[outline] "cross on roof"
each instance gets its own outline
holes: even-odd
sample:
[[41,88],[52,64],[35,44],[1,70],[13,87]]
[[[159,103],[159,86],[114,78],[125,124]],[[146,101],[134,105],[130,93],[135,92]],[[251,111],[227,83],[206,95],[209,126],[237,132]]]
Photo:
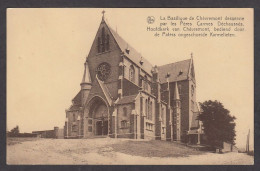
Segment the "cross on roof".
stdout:
[[191,58],[193,58],[193,53],[191,51]]
[[102,13],[103,14],[102,19],[104,19],[105,10],[103,10]]

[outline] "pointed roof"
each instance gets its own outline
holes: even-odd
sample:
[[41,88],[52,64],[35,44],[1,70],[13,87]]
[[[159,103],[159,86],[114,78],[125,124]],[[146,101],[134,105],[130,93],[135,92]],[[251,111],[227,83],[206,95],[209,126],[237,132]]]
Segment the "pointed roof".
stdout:
[[[190,61],[191,59],[189,70],[188,75],[194,78],[195,78],[194,66],[193,61],[193,53],[191,53],[191,57]],[[194,79],[194,81],[195,81],[195,80]]]
[[91,83],[91,79],[89,71],[88,61],[86,61],[84,65],[85,65],[84,73],[83,76],[82,83]]
[[158,66],[158,71],[159,78],[162,84],[167,82],[165,75],[166,76],[169,71],[170,76],[169,78],[169,82],[174,82],[188,79],[190,64],[192,59],[188,59],[186,60],[185,60],[169,64],[164,65],[162,66]]
[[178,86],[176,81],[175,83],[175,87],[174,96],[174,100],[180,100]]
[[[114,38],[122,52],[124,52],[125,57],[126,56],[131,60],[137,65],[140,67],[146,72],[151,75],[151,70],[152,72],[153,65],[147,60],[128,43],[115,31],[105,22]],[[143,65],[140,64],[141,59],[143,61]],[[126,49],[129,50],[129,53],[126,53]]]

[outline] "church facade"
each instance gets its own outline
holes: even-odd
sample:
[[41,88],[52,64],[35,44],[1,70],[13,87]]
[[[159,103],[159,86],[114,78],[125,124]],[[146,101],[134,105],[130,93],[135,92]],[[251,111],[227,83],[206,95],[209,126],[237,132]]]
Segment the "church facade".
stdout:
[[199,135],[201,132],[201,126],[196,118],[200,112],[196,100],[196,83],[193,60],[192,58],[185,60],[161,66],[154,66],[132,47],[122,38],[108,25],[103,16],[92,46],[84,64],[84,70],[81,88],[76,96],[72,99],[72,104],[66,111],[66,120],[64,128],[64,138],[90,138],[108,136],[114,138],[151,139],[186,142],[190,141],[195,143],[199,142]]

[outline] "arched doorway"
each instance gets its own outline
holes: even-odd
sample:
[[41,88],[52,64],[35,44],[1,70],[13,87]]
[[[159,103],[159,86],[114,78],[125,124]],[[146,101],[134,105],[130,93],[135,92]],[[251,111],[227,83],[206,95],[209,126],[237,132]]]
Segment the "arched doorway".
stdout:
[[92,118],[93,122],[93,134],[97,136],[101,136],[108,135],[108,108],[106,104],[101,98],[97,97],[95,97],[90,104],[91,104],[90,106],[89,117]]

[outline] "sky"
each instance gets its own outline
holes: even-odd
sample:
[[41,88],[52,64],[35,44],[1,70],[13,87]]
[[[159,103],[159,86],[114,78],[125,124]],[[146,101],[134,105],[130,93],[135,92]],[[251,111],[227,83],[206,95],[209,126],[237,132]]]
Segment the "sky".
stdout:
[[[219,100],[236,118],[237,146],[245,147],[246,136],[249,129],[253,132],[254,111],[253,102],[253,80],[254,76],[253,69],[253,9],[247,9],[148,9],[105,9],[105,18],[109,25],[120,35],[145,58],[155,65],[162,65],[190,58],[193,52],[197,89],[197,101],[202,102],[206,100]],[[80,89],[80,83],[83,76],[84,64],[102,18],[102,9],[94,8],[81,8],[75,9],[63,8],[57,9],[51,8],[47,9],[33,8],[23,9],[15,8],[7,10],[7,131],[19,124],[20,132],[53,129],[54,125],[63,128],[65,120],[65,110],[70,107],[72,99]],[[161,16],[169,16],[204,16],[208,17],[221,16],[245,17],[245,31],[238,33],[236,37],[230,38],[189,38],[167,37],[154,37],[152,33],[147,31],[147,16],[154,16],[157,22]],[[253,142],[253,134],[249,139]]]

